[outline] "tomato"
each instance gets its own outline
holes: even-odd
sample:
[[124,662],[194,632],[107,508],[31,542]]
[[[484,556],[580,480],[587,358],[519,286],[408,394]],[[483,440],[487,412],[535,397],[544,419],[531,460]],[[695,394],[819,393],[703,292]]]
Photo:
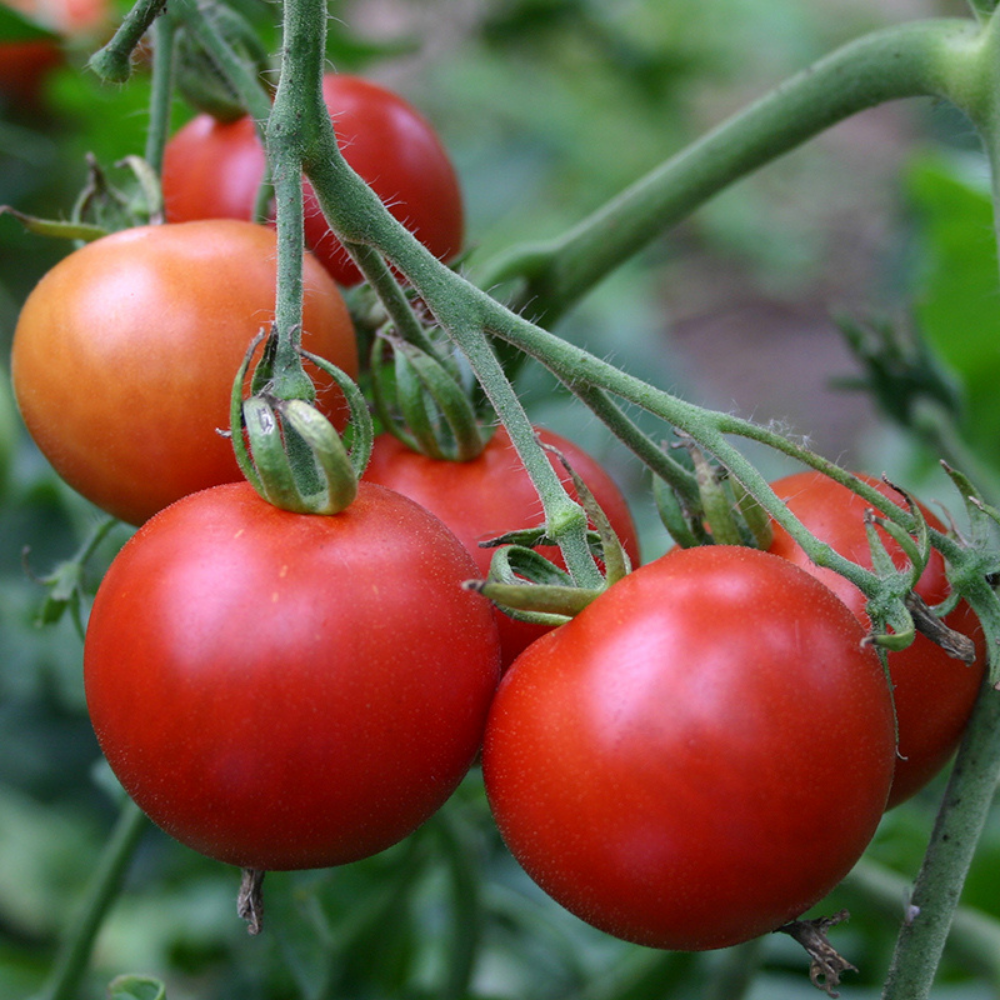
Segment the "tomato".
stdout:
[[[42,278],[25,303],[15,330],[12,359],[13,384],[23,418],[38,446],[68,483],[100,507],[136,525],[180,497],[200,489],[242,478],[229,441],[218,430],[228,428],[231,385],[252,338],[273,320],[276,273],[276,239],[271,229],[231,219],[138,228],[109,235],[72,253]],[[314,259],[305,259],[304,345],[354,375],[357,370],[357,350],[351,321],[337,287]],[[341,423],[345,414],[343,396],[327,375],[313,369],[320,407]]]
[[44,81],[50,72],[62,62],[62,54],[58,46],[47,40],[37,40],[15,43],[0,43],[0,95],[5,95],[14,102],[32,104],[37,102]]
[[[389,209],[435,256],[446,260],[460,251],[463,239],[464,219],[461,192],[455,170],[433,127],[415,108],[387,89],[355,76],[328,74],[323,78],[323,95],[337,131],[338,144],[350,166],[367,181]],[[183,127],[166,145],[163,168],[163,187],[167,216],[172,222],[215,217],[252,218],[257,191],[264,175],[266,157],[249,116],[227,125],[202,114]],[[305,231],[307,244],[339,283],[352,286],[362,278],[327,224],[308,185],[305,198]]]
[[[474,460],[462,463],[431,459],[408,448],[390,434],[378,435],[364,478],[396,490],[412,498],[442,519],[466,545],[477,563],[480,579],[487,575],[494,549],[481,547],[479,543],[514,530],[537,526],[544,521],[540,500],[505,429],[498,428],[484,451]],[[537,431],[541,441],[559,448],[599,501],[635,566],[640,561],[637,534],[626,500],[607,472],[588,454],[568,440],[547,430]],[[516,620],[496,610],[506,666],[535,639],[549,631],[549,627]],[[542,546],[537,551],[564,567],[560,552],[556,546]],[[570,477],[554,455],[550,458],[564,483],[570,485]]]
[[[36,102],[45,79],[51,71],[63,62],[63,52],[58,42],[50,39],[0,43],[0,95],[6,95],[14,102],[31,104]],[[110,6],[107,0],[0,0],[0,6],[6,6],[66,38],[98,35],[109,20]]]
[[713,546],[673,551],[622,579],[568,623],[528,647],[504,676],[489,714],[483,752],[483,773],[493,814],[510,851],[537,883],[566,908],[603,931],[644,945],[684,951],[717,948],[748,940],[798,917],[836,885],[861,855],[880,821],[893,773],[894,727],[890,692],[875,652],[861,643],[865,632],[851,613],[825,588],[798,567],[766,553],[742,547]]
[[[919,634],[910,648],[887,654],[893,687],[899,728],[899,757],[888,807],[897,805],[924,787],[947,763],[960,740],[983,680],[986,659],[981,629],[972,610],[963,602],[945,621],[952,628],[977,640],[978,648],[977,662],[971,667],[951,657],[933,641]],[[809,531],[847,558],[870,569],[873,562],[864,524],[864,511],[869,505],[853,492],[817,472],[808,471],[790,476],[771,484],[777,494]],[[834,571],[814,566],[785,530],[776,525],[770,551],[794,562],[826,584],[855,614],[866,628],[871,624],[865,611],[865,597],[855,586]],[[935,549],[915,591],[931,606],[944,601],[950,592],[942,556]],[[902,506],[902,499],[883,482],[864,476],[859,477]],[[883,541],[899,567],[907,565],[902,550],[883,533]],[[930,526],[943,532],[944,526],[924,507],[920,507]]]
[[275,508],[259,498],[246,482],[220,486],[183,499],[147,522],[118,554],[98,591],[88,626],[84,662],[87,704],[98,740],[114,772],[138,805],[169,834],[208,856],[239,866],[269,871],[344,864],[383,850],[411,832],[444,802],[467,771],[480,746],[488,707],[499,676],[499,643],[487,600],[460,587],[474,569],[465,549],[435,517],[397,493],[364,483],[351,507],[335,516],[297,515]]

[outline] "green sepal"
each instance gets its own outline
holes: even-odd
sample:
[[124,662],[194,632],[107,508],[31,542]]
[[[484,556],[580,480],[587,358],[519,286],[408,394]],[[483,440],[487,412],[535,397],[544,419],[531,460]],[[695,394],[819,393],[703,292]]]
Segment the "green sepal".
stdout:
[[543,448],[556,456],[571,478],[579,501],[589,520],[596,530],[600,546],[600,557],[604,564],[604,576],[608,586],[625,577],[632,569],[629,557],[603,509],[598,502],[589,488],[559,449],[552,445],[543,443]]
[[532,549],[515,545],[506,545],[497,549],[492,558],[487,581],[470,581],[466,586],[481,593],[495,603],[507,615],[518,620],[553,626],[562,625],[594,600],[604,589],[592,590],[575,587],[568,573]]
[[876,605],[869,601],[867,609],[872,622],[872,630],[865,641],[890,652],[900,651],[911,645],[916,636],[916,629],[911,615],[904,601],[896,599],[884,606]]
[[769,514],[756,498],[746,490],[742,483],[736,480],[732,480],[732,487],[738,511],[755,543],[757,548],[767,552],[773,540],[773,523]]
[[[223,70],[199,41],[182,25],[175,34],[176,87],[191,105],[224,123],[235,121],[247,114],[247,109],[239,93]],[[261,77],[270,67],[269,55],[252,27],[242,15],[232,8],[222,3],[201,4],[201,12],[217,34],[254,75]]]
[[255,476],[251,483],[264,499],[282,509],[303,513],[308,512],[306,501],[297,485],[279,419],[272,404],[262,396],[252,396],[242,403],[242,415],[248,441],[248,451],[255,469]]
[[724,474],[711,462],[702,453],[691,441],[685,441],[686,448],[693,461],[702,508],[711,538],[716,544],[743,545],[745,540],[739,528],[735,515],[735,501],[724,480]]
[[[479,542],[479,548],[495,548],[506,545],[511,545],[528,548],[536,548],[540,546],[557,546],[557,541],[549,536],[544,525],[534,527],[514,530]],[[599,534],[593,530],[588,530],[587,539],[590,552],[596,558],[602,558],[602,544]]]
[[[874,512],[868,513],[866,523],[876,525],[892,537],[900,547],[910,564],[910,586],[915,586],[925,570],[931,552],[928,527],[925,517],[919,507],[905,491],[886,480],[893,490],[903,497],[909,512],[915,519],[917,527],[915,533],[908,532],[891,520]],[[886,573],[894,571],[896,566],[885,551],[880,538],[877,546],[885,555],[883,562],[887,564]],[[869,543],[874,545],[873,538],[878,538],[877,534],[869,530]],[[876,562],[875,569],[881,571]]]
[[652,478],[653,497],[661,522],[676,545],[685,548],[692,548],[711,543],[712,539],[704,529],[701,519],[689,515],[673,488],[662,478],[654,474]]
[[85,571],[87,563],[108,534],[120,522],[114,516],[107,516],[92,529],[78,550],[71,558],[58,563],[51,572],[41,577],[35,576],[28,564],[29,549],[25,549],[22,554],[22,560],[26,574],[49,591],[35,616],[34,624],[39,628],[57,623],[67,611],[80,638],[84,639],[85,631],[82,610],[85,593]]
[[75,223],[92,224],[110,233],[163,221],[162,192],[158,176],[151,166],[139,156],[131,155],[116,163],[115,167],[126,171],[125,180],[116,185],[111,182],[106,171],[92,155],[87,155],[87,180],[74,205],[71,216]]
[[[468,393],[454,372],[450,371],[442,359],[398,337],[382,333],[375,338],[372,347],[372,394],[377,414],[385,428],[410,448],[435,459],[462,462],[472,460],[481,454],[487,442],[477,413]],[[385,357],[387,345],[392,347],[391,365]]]
[[[345,373],[325,359],[300,349],[299,353],[333,378],[348,400],[352,444],[349,450],[331,422],[314,407],[312,401],[300,398],[280,399],[265,388],[243,400],[243,387],[252,357],[266,334],[263,330],[250,344],[234,380],[230,398],[230,435],[238,464],[248,482],[269,503],[292,512],[331,515],[347,508],[356,495],[358,482],[370,456],[374,436],[370,416],[359,388]],[[275,339],[270,337],[262,360],[255,371],[254,383],[270,386],[274,353],[268,349]]]
[[28,232],[45,237],[68,239],[88,243],[107,235],[110,231],[98,225],[60,220],[48,220],[23,213],[4,204],[0,209],[0,214],[8,214],[15,218]]
[[340,435],[326,417],[303,400],[290,400],[282,402],[280,409],[285,425],[292,430],[304,441],[316,463],[317,470],[323,472],[323,489],[306,498],[312,513],[336,513],[348,507],[357,494],[358,478],[347,450]]
[[367,401],[357,384],[347,373],[324,358],[305,350],[299,350],[300,355],[312,363],[335,381],[346,399],[349,409],[349,421],[347,430],[350,440],[349,458],[356,477],[360,479],[366,469],[374,444],[374,429]]

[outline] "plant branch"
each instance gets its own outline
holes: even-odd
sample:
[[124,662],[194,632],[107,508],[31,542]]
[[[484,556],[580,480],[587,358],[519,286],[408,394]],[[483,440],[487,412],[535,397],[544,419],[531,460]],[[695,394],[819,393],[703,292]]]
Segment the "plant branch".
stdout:
[[937,19],[895,26],[857,39],[805,69],[661,165],[565,234],[549,242],[517,248],[487,266],[477,282],[486,289],[516,279],[524,281],[514,305],[527,305],[541,324],[550,325],[607,274],[719,192],[831,126],[860,111],[894,99],[915,96],[955,97],[953,70],[977,42],[977,24],[970,20]]
[[925,857],[914,886],[910,902],[912,916],[902,924],[882,1000],[923,1000],[930,997],[936,971],[950,932],[964,882],[994,797],[1000,768],[1000,693],[987,686],[981,693],[961,744]]
[[167,11],[153,23],[153,56],[149,124],[146,137],[145,159],[158,176],[161,172],[164,151],[169,132],[172,92],[174,51],[174,29],[171,16]]
[[46,984],[32,1000],[73,1000],[79,995],[80,981],[88,964],[94,941],[108,911],[118,896],[124,875],[147,824],[146,817],[131,800],[125,799],[119,817],[91,879],[79,912],[61,946],[54,967]]

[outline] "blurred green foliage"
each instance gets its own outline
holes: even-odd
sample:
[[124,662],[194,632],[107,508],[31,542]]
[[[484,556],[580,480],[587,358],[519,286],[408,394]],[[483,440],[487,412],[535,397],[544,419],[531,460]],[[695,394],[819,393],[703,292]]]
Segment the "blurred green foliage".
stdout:
[[[554,235],[596,207],[745,98],[887,16],[878,5],[816,5],[794,0],[484,0],[476,5],[410,0],[366,6],[331,2],[329,59],[337,69],[369,72],[399,85],[440,128],[464,178],[475,263],[515,242]],[[96,1000],[121,973],[147,973],[166,981],[169,1000],[246,1000],[408,998],[467,1000],[627,1000],[703,997],[725,970],[726,954],[661,954],[616,942],[567,915],[529,882],[498,841],[475,770],[442,813],[407,842],[375,858],[340,870],[268,875],[266,932],[250,940],[235,913],[237,875],[149,829],[100,938],[80,1000]],[[0,842],[0,997],[24,1000],[41,986],[114,821],[117,800],[87,721],[80,674],[81,644],[68,619],[40,630],[35,623],[45,594],[24,563],[39,577],[73,553],[101,516],[58,482],[13,418],[5,374],[0,372]],[[996,466],[1000,419],[997,272],[989,198],[966,158],[935,154],[915,161],[905,188],[917,215],[905,238],[918,325],[963,387],[967,442]],[[690,248],[738,259],[767,285],[777,273],[800,273],[809,217],[781,230],[781,193],[748,181],[606,282],[564,323],[562,333],[660,385],[697,397],[667,336],[670,306],[662,300],[663,273]],[[68,215],[90,151],[106,166],[143,148],[150,80],[142,64],[127,87],[104,87],[82,67],[87,53],[70,48],[37,107],[0,102],[0,203],[48,216]],[[581,415],[544,375],[528,369],[520,384],[533,415],[605,457],[634,494],[649,557],[666,546],[644,486],[596,422]],[[874,998],[885,972],[899,917],[867,905],[847,886],[822,911],[849,904],[853,918],[833,939],[860,969],[842,987],[845,997]],[[7,352],[21,302],[44,271],[72,248],[25,235],[11,217],[0,215],[0,344]],[[921,858],[942,786],[940,782],[887,816],[869,854],[910,878]],[[766,941],[751,997],[769,1000],[814,996],[801,951],[784,937]],[[992,817],[965,897],[999,918],[1000,824]],[[936,998],[995,998],[1000,989],[949,958]],[[276,11],[261,0],[240,0],[271,52],[277,49]],[[102,544],[85,577],[90,592],[127,531],[120,527]],[[115,996],[156,997],[155,985],[118,981]],[[15,29],[0,20],[0,39],[13,39]],[[175,126],[192,112],[177,102]]]

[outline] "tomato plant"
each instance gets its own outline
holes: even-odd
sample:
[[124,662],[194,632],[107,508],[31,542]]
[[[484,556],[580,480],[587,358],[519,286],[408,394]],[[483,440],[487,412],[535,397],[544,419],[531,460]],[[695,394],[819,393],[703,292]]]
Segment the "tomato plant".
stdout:
[[[964,602],[945,618],[945,623],[957,631],[977,638],[977,661],[969,667],[920,633],[906,650],[887,653],[898,719],[899,757],[888,806],[898,805],[925,785],[945,766],[958,744],[982,684],[986,657],[980,630],[972,610]],[[856,494],[820,473],[805,472],[788,476],[771,485],[793,514],[816,536],[845,557],[870,569],[873,563],[864,523],[865,502]],[[792,561],[826,584],[852,611],[867,628],[869,624],[863,593],[841,575],[813,564],[785,530],[776,524],[769,551]],[[915,590],[931,607],[944,601],[950,594],[944,561],[938,551],[933,551]],[[887,484],[870,477],[860,477],[901,506],[903,501]],[[903,550],[883,532],[883,541],[898,566],[906,566]],[[930,526],[942,532],[945,528],[929,510],[921,508]]]
[[453,791],[479,749],[486,714],[498,677],[498,638],[487,601],[460,588],[474,568],[465,549],[435,517],[399,494],[368,484],[345,512],[332,516],[294,515],[272,507],[244,483],[224,485],[184,499],[148,522],[119,554],[98,590],[87,634],[84,669],[88,709],[102,748],[122,784],[157,824],[190,847],[231,864],[264,870],[321,867],[353,861],[391,846],[431,815]]
[[510,850],[540,886],[577,916],[619,937],[659,948],[694,950],[723,947],[771,931],[807,910],[837,884],[864,851],[882,815],[893,771],[894,731],[891,697],[875,653],[862,645],[861,625],[833,595],[797,567],[766,553],[737,547],[712,546],[671,552],[619,581],[567,624],[530,646],[506,673],[490,712],[483,752],[483,771],[493,815]]
[[[493,548],[483,548],[480,543],[515,530],[538,526],[543,520],[539,497],[506,431],[501,426],[481,454],[470,462],[454,462],[433,459],[414,451],[389,434],[378,435],[364,478],[404,493],[437,515],[450,527],[472,553],[482,579],[488,574]],[[639,549],[636,531],[627,502],[612,478],[591,456],[570,441],[550,431],[538,429],[539,441],[557,448],[586,483],[608,517],[634,565],[639,563]],[[514,619],[496,610],[506,665],[535,639],[548,631],[548,627]],[[561,566],[565,565],[556,546],[540,546],[537,551]],[[550,457],[563,482],[570,485],[570,476],[554,454]]]
[[[210,220],[185,224],[134,228],[104,237],[70,254],[43,277],[26,301],[16,326],[12,354],[12,377],[18,404],[30,434],[61,476],[88,499],[126,521],[137,524],[180,497],[200,489],[242,478],[229,441],[219,433],[228,428],[231,385],[253,337],[273,320],[276,273],[274,233],[267,228],[233,220]],[[357,353],[352,324],[337,287],[314,259],[305,259],[304,345],[350,373],[357,371]],[[342,422],[343,397],[328,376],[315,372],[320,407]]]
[[[433,127],[415,108],[386,88],[352,75],[326,74],[322,80],[323,94],[347,162],[370,184],[392,213],[434,254],[445,261],[461,250],[464,230],[462,198],[456,173]],[[217,217],[252,218],[258,190],[265,173],[265,155],[250,117],[223,124],[203,113],[184,126],[166,145],[163,169],[164,199],[169,220],[180,221]],[[341,285],[354,285],[362,277],[325,221],[310,187],[305,196],[305,226],[307,245]]]

